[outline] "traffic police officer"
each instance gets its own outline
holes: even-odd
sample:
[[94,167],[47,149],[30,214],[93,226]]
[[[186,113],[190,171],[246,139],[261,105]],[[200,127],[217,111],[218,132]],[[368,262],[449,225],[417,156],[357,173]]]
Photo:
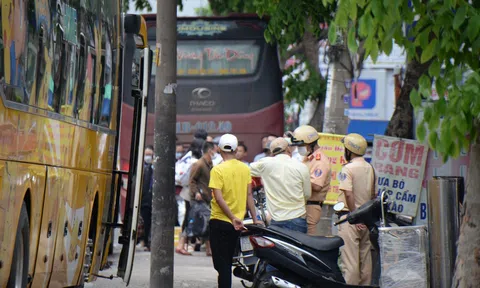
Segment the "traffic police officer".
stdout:
[[291,141],[293,146],[298,146],[298,152],[300,155],[305,157],[304,163],[308,166],[310,173],[310,178],[312,189],[312,194],[310,198],[306,203],[306,217],[308,228],[308,235],[317,235],[317,225],[321,217],[322,207],[327,193],[330,189],[331,171],[331,165],[328,158],[321,150],[317,142],[320,136],[314,127],[307,125],[302,125],[296,129],[293,133]]
[[[353,133],[345,136],[342,141],[345,148],[345,157],[348,162],[343,167],[338,177],[340,182],[339,189],[341,193],[338,200],[346,203],[345,211],[340,218],[343,219],[349,211],[353,211],[362,205],[375,197],[375,173],[373,168],[363,157],[366,151],[367,145],[365,138],[358,134]],[[366,226],[362,224],[352,225],[346,222],[338,226],[338,235],[344,240],[345,244],[341,249],[342,270],[347,284],[354,285],[370,285],[372,276],[372,269],[371,246],[369,238],[369,232]]]

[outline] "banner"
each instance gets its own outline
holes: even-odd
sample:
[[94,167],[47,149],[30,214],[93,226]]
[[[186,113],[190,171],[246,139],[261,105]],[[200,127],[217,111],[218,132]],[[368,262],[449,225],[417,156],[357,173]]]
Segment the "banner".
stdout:
[[428,151],[428,146],[417,141],[384,136],[374,135],[373,152],[371,163],[375,169],[377,180],[376,187],[379,194],[384,188],[388,192],[389,198],[392,203],[389,207],[389,212],[411,216],[416,216],[418,205],[419,205]]
[[331,185],[330,191],[327,195],[324,204],[329,205],[333,205],[337,203],[339,192],[339,181],[337,176],[341,171],[342,165],[346,163],[344,156],[344,146],[341,142],[345,135],[330,134],[324,133],[319,133],[320,139],[319,137],[318,144],[322,152],[329,158],[331,165],[332,172],[330,185]]

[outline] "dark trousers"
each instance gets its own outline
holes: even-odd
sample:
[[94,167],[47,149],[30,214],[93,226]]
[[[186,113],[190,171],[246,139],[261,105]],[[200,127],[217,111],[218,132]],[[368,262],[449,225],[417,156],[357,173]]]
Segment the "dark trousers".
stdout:
[[189,219],[190,206],[190,202],[185,200],[184,202],[185,204],[185,213],[184,220],[182,224],[182,232],[184,232],[188,224]]
[[221,220],[212,219],[210,222],[210,242],[214,267],[218,274],[218,288],[231,288],[232,282],[232,263],[235,250],[238,243],[240,232],[235,230],[232,224]]
[[144,239],[145,247],[151,248],[150,247],[150,242],[151,236],[150,238],[151,229],[152,213],[152,209],[149,207],[141,207],[140,213],[144,221]]

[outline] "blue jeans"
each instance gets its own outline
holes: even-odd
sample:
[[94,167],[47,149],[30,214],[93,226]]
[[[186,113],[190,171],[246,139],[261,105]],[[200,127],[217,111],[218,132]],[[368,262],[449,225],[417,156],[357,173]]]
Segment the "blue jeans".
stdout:
[[303,233],[307,233],[308,228],[307,223],[305,218],[296,218],[292,219],[283,221],[277,221],[273,220],[271,221],[271,225],[300,232]]

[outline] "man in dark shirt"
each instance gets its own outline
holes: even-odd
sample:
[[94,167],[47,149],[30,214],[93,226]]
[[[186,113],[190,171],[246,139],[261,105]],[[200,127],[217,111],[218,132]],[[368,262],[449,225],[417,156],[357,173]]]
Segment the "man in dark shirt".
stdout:
[[150,234],[151,228],[152,206],[152,195],[153,173],[153,161],[154,151],[153,146],[147,145],[145,149],[144,156],[143,184],[142,189],[141,209],[140,210],[141,215],[144,221],[144,235],[145,251],[150,251]]
[[[203,146],[203,156],[196,162],[192,166],[190,174],[190,179],[189,184],[191,196],[191,199],[195,199],[197,201],[205,201],[209,206],[211,201],[212,197],[211,189],[208,187],[210,179],[210,170],[213,168],[212,159],[214,152],[214,144],[211,142],[205,142]],[[205,241],[206,247],[206,252],[207,256],[211,256],[211,252],[208,238],[207,236]]]

